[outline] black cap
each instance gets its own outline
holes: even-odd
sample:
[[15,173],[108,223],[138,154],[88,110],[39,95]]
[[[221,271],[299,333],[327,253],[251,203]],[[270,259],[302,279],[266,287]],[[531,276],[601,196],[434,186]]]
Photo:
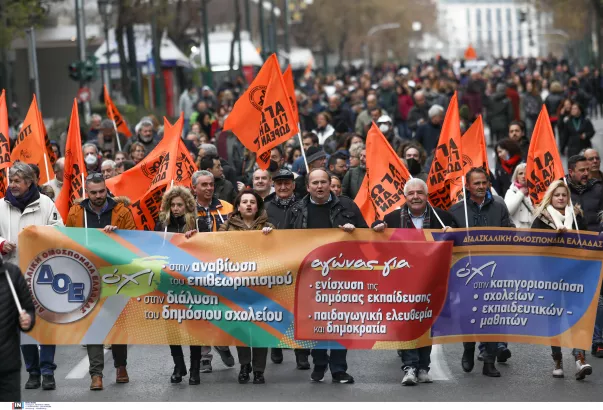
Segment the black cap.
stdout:
[[273,181],[282,180],[294,180],[294,176],[293,172],[287,169],[280,169],[272,176]]
[[313,146],[310,146],[306,152],[307,163],[309,164],[317,160],[321,159],[326,158],[326,152],[321,149],[321,148]]

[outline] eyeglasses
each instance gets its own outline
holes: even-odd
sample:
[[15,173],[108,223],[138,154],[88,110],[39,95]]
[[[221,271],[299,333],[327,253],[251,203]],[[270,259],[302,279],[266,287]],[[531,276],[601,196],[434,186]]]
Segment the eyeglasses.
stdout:
[[594,156],[596,157],[592,157],[586,158],[588,162],[589,161],[599,161],[600,159],[600,157],[598,156]]
[[86,181],[98,180],[100,179],[104,180],[104,178],[103,174],[96,172],[98,173],[94,173],[90,174],[86,177]]

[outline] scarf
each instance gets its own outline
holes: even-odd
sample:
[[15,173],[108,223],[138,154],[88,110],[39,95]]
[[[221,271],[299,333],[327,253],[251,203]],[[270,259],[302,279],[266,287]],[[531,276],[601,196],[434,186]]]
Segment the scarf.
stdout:
[[[401,228],[409,228],[416,229],[411,216],[407,205],[404,205],[401,209]],[[424,215],[423,224],[422,229],[430,229],[430,211],[426,208]]]
[[501,165],[507,174],[512,174],[515,167],[521,160],[521,156],[516,154],[508,159],[509,160],[500,159],[500,161]]
[[278,206],[280,207],[287,208],[291,205],[296,201],[295,194],[290,197],[286,199],[282,199],[279,197],[275,195],[274,203]]
[[588,189],[591,184],[590,185],[590,180],[584,185],[579,184],[575,183],[569,176],[566,179],[568,184],[573,191],[579,195],[581,195]]
[[40,194],[37,186],[33,182],[26,193],[22,196],[17,198],[12,193],[9,188],[6,192],[5,196],[5,200],[18,209],[23,212],[28,205],[40,198]]
[[562,229],[564,227],[569,230],[573,229],[573,209],[568,205],[566,206],[565,211],[565,215],[563,215],[556,209],[552,205],[548,205],[546,208],[547,211],[552,218],[555,225],[558,230]]

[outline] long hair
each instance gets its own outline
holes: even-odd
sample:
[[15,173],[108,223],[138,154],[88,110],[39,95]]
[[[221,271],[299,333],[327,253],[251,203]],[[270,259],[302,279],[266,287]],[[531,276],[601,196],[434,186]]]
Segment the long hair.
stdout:
[[174,186],[163,195],[159,216],[159,221],[164,227],[169,225],[171,216],[171,203],[174,198],[179,197],[184,201],[185,205],[185,216],[184,214],[186,229],[187,231],[196,229],[196,218],[197,216],[195,200],[190,191],[184,187],[180,186]]
[[[571,192],[568,187],[563,180],[556,180],[549,186],[541,202],[534,212],[534,218],[536,218],[542,214],[546,209],[547,206],[551,204],[552,199],[553,195],[556,189],[561,187],[565,188],[568,196],[568,204],[571,197]],[[582,209],[575,204],[574,208],[575,216],[582,215]]]
[[519,172],[523,170],[525,172],[527,165],[527,164],[523,162],[519,164],[518,164],[515,169],[512,175],[511,181],[513,183],[517,182]]
[[241,191],[240,191],[234,201],[233,206],[234,209],[232,214],[233,216],[237,215],[237,216],[241,217],[241,215],[238,208],[239,208],[242,198],[242,196],[246,194],[250,194],[254,196],[256,200],[258,210],[254,217],[255,220],[263,213],[264,209],[264,202],[262,198],[254,189],[247,188]]

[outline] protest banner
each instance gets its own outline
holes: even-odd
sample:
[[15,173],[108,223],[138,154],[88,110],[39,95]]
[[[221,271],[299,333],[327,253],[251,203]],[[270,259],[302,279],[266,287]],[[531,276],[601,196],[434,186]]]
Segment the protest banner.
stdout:
[[376,220],[383,220],[383,217],[405,203],[404,186],[411,177],[409,172],[378,127],[373,123],[367,135],[366,144],[366,174],[356,197],[355,202],[359,208],[365,220],[369,226]]
[[108,118],[113,121],[116,132],[116,137],[119,141],[119,132],[128,138],[132,136],[130,129],[117,108],[110,97],[106,85],[103,86],[104,96],[104,101],[106,106],[107,114]]
[[261,169],[267,169],[270,163],[270,153],[271,149],[293,137],[298,133],[297,116],[293,111],[287,90],[276,55],[272,54],[266,61],[252,83],[242,96],[238,99],[224,123],[224,130],[231,130],[246,148],[256,154],[256,161]]
[[74,204],[77,199],[82,198],[84,194],[83,189],[82,182],[87,175],[87,170],[83,156],[80,130],[80,126],[77,100],[74,99],[66,142],[64,169],[63,186],[60,193],[56,199],[55,204],[61,216],[63,221],[66,221],[70,209]]
[[[397,349],[466,341],[506,341],[581,348],[590,347],[601,281],[603,240],[590,233],[539,231],[479,228],[457,231],[387,230],[382,234],[360,229],[351,234],[336,230],[275,231],[266,236],[259,232],[222,232],[197,235],[188,240],[182,235],[151,232],[120,230],[110,233],[92,229],[32,226],[20,233],[20,265],[36,306],[37,324],[28,335],[41,344],[132,344],[247,345],[258,347],[358,349]],[[295,243],[296,247],[283,247],[281,243]]]
[[463,154],[460,127],[457,96],[456,91],[448,107],[441,131],[439,140],[435,150],[433,161],[429,173],[427,181],[430,202],[432,206],[446,210],[459,199],[451,196],[455,191],[457,195],[462,194],[462,179],[464,167],[464,162],[468,162]]
[[550,121],[546,107],[543,105],[533,131],[527,158],[526,175],[526,182],[529,196],[534,205],[540,203],[549,185],[554,181],[564,177],[564,172],[562,163],[557,146],[555,135],[552,129]]
[[4,89],[0,95],[0,198],[3,198],[8,187],[8,169],[11,165],[10,152],[10,145],[8,119],[8,112],[6,102],[6,94]]
[[53,151],[50,147],[45,128],[41,119],[41,115],[39,111],[36,97],[34,94],[33,99],[18,136],[15,143],[16,144],[11,154],[11,162],[20,161],[29,164],[34,164],[38,166],[40,171],[40,179],[38,184],[42,185],[54,178],[54,172],[50,161],[54,158],[54,153],[50,154],[48,150]]

